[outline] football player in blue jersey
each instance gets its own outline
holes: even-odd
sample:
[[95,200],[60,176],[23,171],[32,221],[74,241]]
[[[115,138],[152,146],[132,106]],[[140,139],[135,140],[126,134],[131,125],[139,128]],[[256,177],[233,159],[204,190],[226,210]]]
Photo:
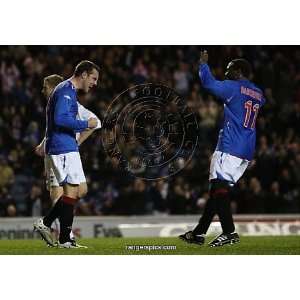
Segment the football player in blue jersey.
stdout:
[[53,239],[50,228],[53,221],[58,218],[60,222],[59,246],[66,248],[78,248],[79,246],[74,240],[70,238],[74,215],[74,206],[78,200],[80,183],[85,182],[85,176],[83,170],[76,138],[76,133],[81,132],[89,128],[94,130],[98,125],[98,119],[95,117],[91,117],[87,120],[83,120],[77,119],[78,113],[78,102],[77,91],[81,90],[86,93],[96,86],[99,78],[99,67],[91,61],[82,61],[76,67],[73,76],[69,79],[58,84],[49,98],[46,111],[45,159],[46,163],[53,171],[58,184],[63,187],[63,194],[45,217],[38,220],[34,224],[34,229],[38,231],[45,241],[52,246],[56,245]]
[[[49,192],[51,201],[54,205],[57,200],[63,195],[63,186],[60,186],[54,172],[48,159],[45,158],[45,142],[46,138],[44,137],[40,144],[35,148],[35,153],[39,156],[44,158],[46,181],[46,187]],[[77,119],[83,120],[87,120],[92,117],[97,118],[98,122],[98,127],[91,129],[87,129],[81,132],[76,134],[76,138],[79,147],[96,129],[101,129],[101,122],[99,118],[93,113],[87,109],[82,105],[78,101],[78,112]],[[44,78],[43,82],[43,86],[42,93],[48,101],[50,96],[54,90],[56,86],[64,80],[62,76],[56,74],[52,74]],[[84,197],[87,193],[87,184],[84,177],[79,185],[78,198],[80,199]],[[59,224],[56,219],[54,223],[56,231],[54,237],[59,231]],[[70,238],[75,239],[72,231],[70,237]]]
[[199,74],[202,86],[224,103],[224,115],[223,124],[219,134],[217,146],[211,160],[209,176],[209,198],[206,203],[203,213],[197,225],[193,231],[189,231],[179,236],[179,238],[189,243],[193,243],[201,245],[205,243],[205,235],[215,215],[218,215],[222,228],[222,234],[215,238],[209,245],[213,247],[239,242],[239,235],[236,233],[231,210],[229,193],[231,189],[243,174],[252,159],[254,155],[256,139],[256,131],[255,126],[258,113],[265,102],[262,91],[249,80],[252,71],[250,63],[244,59],[237,59],[233,60],[228,64],[225,75],[226,80],[222,81],[216,80],[212,74],[208,65],[208,55],[207,51],[202,51],[200,57]]

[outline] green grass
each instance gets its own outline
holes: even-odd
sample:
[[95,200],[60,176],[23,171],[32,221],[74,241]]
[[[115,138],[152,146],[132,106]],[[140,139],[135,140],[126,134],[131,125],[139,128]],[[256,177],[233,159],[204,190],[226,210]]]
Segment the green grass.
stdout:
[[[101,254],[139,255],[143,254],[150,255],[154,254],[173,255],[247,255],[251,254],[266,255],[287,254],[300,255],[300,237],[296,236],[265,236],[263,237],[241,237],[241,243],[233,245],[228,245],[218,248],[211,248],[206,244],[202,246],[187,244],[176,238],[107,238],[81,239],[80,243],[88,246],[88,249],[68,249],[48,248],[42,240],[0,240],[0,254],[13,255],[79,255],[103,255]],[[125,247],[129,245],[172,245],[176,246],[176,250],[129,250]]]

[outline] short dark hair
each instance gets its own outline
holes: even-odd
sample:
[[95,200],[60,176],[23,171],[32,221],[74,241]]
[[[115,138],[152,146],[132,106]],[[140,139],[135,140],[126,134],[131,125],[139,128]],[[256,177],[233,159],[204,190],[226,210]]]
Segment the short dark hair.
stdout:
[[74,75],[76,77],[80,76],[82,73],[87,72],[88,74],[92,73],[92,72],[94,69],[100,72],[100,70],[99,66],[92,62],[87,60],[82,60],[84,61],[79,62],[75,68]]
[[51,75],[50,75],[44,78],[44,80],[48,82],[51,86],[55,87],[64,80],[62,76],[55,74]]
[[233,65],[233,69],[238,70],[236,69],[240,69],[242,74],[247,78],[249,78],[250,74],[252,73],[252,69],[251,65],[246,59],[240,58],[238,59],[236,59],[232,60]]

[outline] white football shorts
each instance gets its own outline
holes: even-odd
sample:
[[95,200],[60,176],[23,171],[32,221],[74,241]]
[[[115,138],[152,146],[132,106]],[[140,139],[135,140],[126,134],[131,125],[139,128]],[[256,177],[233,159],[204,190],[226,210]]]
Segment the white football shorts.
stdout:
[[86,181],[79,152],[69,152],[69,153],[54,155],[45,155],[44,163],[45,163],[46,180],[47,188],[50,189],[50,187],[61,186],[65,183],[73,184],[78,185]]
[[212,157],[210,167],[209,180],[214,179],[218,179],[225,180],[230,182],[235,183],[239,180],[244,173],[248,166],[250,161],[233,156],[227,153],[222,152],[218,151],[215,151]]

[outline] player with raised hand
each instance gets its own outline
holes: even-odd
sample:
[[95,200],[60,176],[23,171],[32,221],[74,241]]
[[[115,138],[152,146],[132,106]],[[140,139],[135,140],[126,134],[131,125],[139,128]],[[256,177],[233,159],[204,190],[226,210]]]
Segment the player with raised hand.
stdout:
[[210,242],[210,247],[221,246],[239,242],[239,235],[235,232],[230,203],[230,190],[244,173],[254,155],[256,139],[256,119],[259,111],[265,102],[262,91],[253,84],[249,79],[252,71],[250,63],[244,59],[235,59],[228,63],[225,75],[227,80],[223,81],[216,80],[212,74],[208,65],[208,55],[207,51],[202,51],[200,56],[199,75],[203,87],[222,101],[224,105],[224,114],[223,125],[220,131],[217,145],[211,160],[209,178],[209,198],[206,203],[202,216],[193,231],[189,231],[179,236],[183,240],[189,243],[195,243],[201,245],[205,243],[205,235],[216,213],[221,223],[223,233]]
[[76,140],[76,133],[85,131],[87,129],[95,129],[98,125],[98,119],[94,117],[84,120],[77,120],[78,110],[78,102],[77,91],[81,90],[87,93],[97,85],[100,70],[98,66],[92,62],[88,61],[82,61],[76,67],[73,76],[69,79],[64,81],[58,85],[50,96],[47,106],[46,113],[45,159],[47,164],[53,171],[58,184],[63,187],[63,194],[45,217],[38,220],[34,224],[34,229],[38,231],[46,242],[51,246],[55,246],[55,242],[53,239],[50,228],[53,221],[58,218],[60,222],[59,246],[66,248],[75,248],[79,247],[74,240],[70,238],[74,215],[74,206],[78,200],[80,183],[86,182],[79,153],[78,144]]
[[[50,194],[50,198],[53,204],[63,195],[63,187],[59,185],[52,167],[48,160],[46,158],[44,159],[47,189]],[[92,117],[97,118],[98,124],[96,128],[91,129],[87,129],[81,132],[76,134],[76,138],[79,146],[97,129],[101,128],[101,122],[97,116],[82,105],[78,101],[78,112],[77,119],[83,120],[87,120]],[[53,74],[44,78],[43,85],[42,94],[48,99],[57,85],[63,81],[63,77],[57,74]],[[80,182],[79,187],[78,197],[79,199],[83,197],[87,194],[87,185],[85,179],[86,178],[82,178],[83,182]],[[45,155],[45,142],[46,138],[44,138],[40,144],[35,148],[35,153],[43,158]],[[56,226],[57,231],[59,231],[59,226],[55,219],[54,223]],[[71,231],[71,239],[74,239],[73,233]]]

